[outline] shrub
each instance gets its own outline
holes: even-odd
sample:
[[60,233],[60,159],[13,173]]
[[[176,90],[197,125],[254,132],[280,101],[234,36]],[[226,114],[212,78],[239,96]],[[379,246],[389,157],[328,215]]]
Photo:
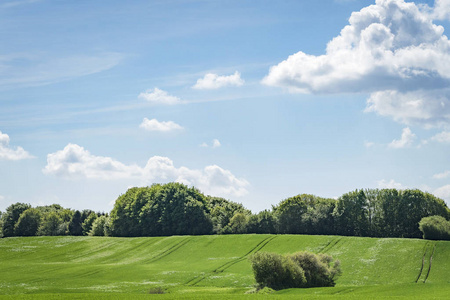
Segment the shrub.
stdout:
[[304,271],[289,258],[279,254],[266,252],[258,252],[251,256],[250,259],[255,277],[256,281],[260,287],[268,287],[274,289],[278,289],[299,287],[303,286],[306,282]]
[[440,240],[450,240],[450,221],[447,221],[444,217],[440,216],[431,216],[420,219],[422,220],[419,223],[419,228],[423,234],[423,239]]
[[305,287],[321,287],[334,286],[336,277],[341,274],[340,264],[340,260],[336,260],[332,265],[333,260],[331,256],[324,254],[316,254],[304,251],[305,252],[298,252],[289,256],[292,260],[304,270],[305,275],[306,279],[306,283]]
[[316,287],[334,286],[336,278],[341,274],[340,265],[338,259],[333,263],[332,257],[327,255],[321,254],[317,255],[309,252],[298,252],[291,255],[284,256],[279,254],[266,252],[259,252],[250,257],[251,262],[255,279],[260,288],[268,287],[274,289]]

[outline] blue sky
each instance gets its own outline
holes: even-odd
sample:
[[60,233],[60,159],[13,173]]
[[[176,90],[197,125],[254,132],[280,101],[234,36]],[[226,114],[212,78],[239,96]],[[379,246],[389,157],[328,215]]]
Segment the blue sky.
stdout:
[[0,211],[16,201],[40,205],[57,203],[70,208],[110,211],[115,199],[129,187],[176,181],[195,186],[205,193],[240,202],[255,212],[266,209],[286,198],[302,192],[325,197],[336,197],[358,188],[417,188],[433,193],[450,203],[450,45],[447,36],[450,25],[450,0],[412,2],[399,0],[358,1],[345,0],[301,1],[122,1],[82,1],[15,0],[0,2]]

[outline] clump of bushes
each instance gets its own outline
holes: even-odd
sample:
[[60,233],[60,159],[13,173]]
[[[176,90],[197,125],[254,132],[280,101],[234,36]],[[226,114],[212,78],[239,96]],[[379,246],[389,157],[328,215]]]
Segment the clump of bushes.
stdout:
[[288,255],[281,255],[276,253],[264,252],[259,252],[254,254],[250,258],[256,282],[260,288],[268,287],[277,290],[288,288],[328,287],[335,285],[335,281],[341,272],[339,259],[334,261],[331,256],[324,254],[316,254],[304,251]]
[[419,223],[419,229],[422,231],[424,239],[437,240],[450,240],[450,221],[447,221],[444,217],[435,215],[435,216],[426,217],[421,219]]

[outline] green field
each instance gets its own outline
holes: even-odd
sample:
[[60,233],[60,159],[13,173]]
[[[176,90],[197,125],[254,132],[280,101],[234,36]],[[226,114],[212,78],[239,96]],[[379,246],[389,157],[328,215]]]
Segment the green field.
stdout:
[[[212,236],[184,236],[136,238],[82,237],[52,237],[6,238],[0,240],[0,299],[22,299],[37,298],[48,299],[65,297],[76,298],[115,299],[156,297],[148,292],[157,287],[163,288],[166,294],[157,296],[161,298],[232,299],[243,298],[297,298],[301,295],[311,299],[334,298],[370,298],[402,297],[410,299],[437,298],[448,299],[450,292],[450,242],[409,239],[388,239],[330,236],[282,235],[216,235]],[[318,253],[327,253],[341,260],[343,273],[334,288],[293,289],[281,291],[268,295],[246,294],[255,287],[248,256],[258,251],[268,251],[282,253],[290,253],[306,250]]]

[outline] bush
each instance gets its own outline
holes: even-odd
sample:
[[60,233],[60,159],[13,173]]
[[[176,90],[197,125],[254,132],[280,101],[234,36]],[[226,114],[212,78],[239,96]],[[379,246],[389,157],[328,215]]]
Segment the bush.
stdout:
[[255,277],[256,281],[260,287],[268,287],[274,289],[279,289],[301,287],[306,283],[304,271],[289,258],[279,254],[266,252],[258,252],[251,256],[250,259]]
[[276,253],[259,252],[250,257],[255,279],[260,288],[267,287],[274,289],[316,287],[321,287],[334,286],[336,278],[341,274],[340,263],[337,259],[334,263],[332,257],[327,255],[321,254],[317,255],[309,252],[298,252],[291,255],[284,256]]
[[431,216],[420,219],[422,220],[419,223],[419,228],[423,234],[423,239],[440,240],[450,240],[450,221],[447,221],[444,217],[440,216]]

